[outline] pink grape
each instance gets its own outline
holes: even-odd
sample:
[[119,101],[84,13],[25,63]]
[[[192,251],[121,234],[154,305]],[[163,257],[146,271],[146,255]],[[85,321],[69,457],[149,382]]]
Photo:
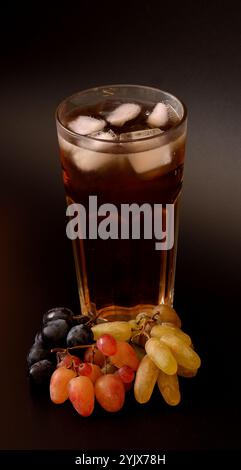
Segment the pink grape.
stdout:
[[95,364],[101,367],[101,368],[104,366],[105,362],[105,357],[101,351],[95,346],[91,346],[86,349],[84,356],[84,361],[87,362]]
[[80,364],[79,368],[78,369],[78,374],[81,376],[87,376],[94,384],[96,381],[102,374],[100,367],[95,364],[93,364],[85,362],[85,363]]
[[134,379],[135,375],[133,369],[132,369],[128,366],[125,365],[118,369],[118,374],[123,383],[131,383]]
[[75,409],[81,416],[89,416],[92,414],[94,407],[94,388],[93,384],[89,378],[85,376],[79,376],[72,379],[69,383],[68,390],[69,398]]
[[136,371],[139,365],[139,360],[135,351],[129,343],[122,341],[117,341],[117,350],[116,354],[110,357],[110,360],[112,364],[119,368],[126,365],[128,366],[135,371]]
[[71,354],[66,354],[58,364],[57,367],[63,367],[76,369],[82,361],[76,356],[70,355]]
[[83,376],[87,376],[89,377],[91,375],[92,371],[92,364],[85,362],[84,362],[78,366],[78,375]]
[[76,356],[72,356],[72,360],[73,362],[72,367],[73,365],[74,369],[77,369],[80,364],[82,363],[81,359]]
[[88,376],[93,383],[94,384],[97,380],[97,379],[103,375],[101,370],[99,366],[95,364],[90,365],[92,366],[92,370],[90,375]]
[[98,349],[106,356],[113,356],[117,351],[117,343],[114,337],[108,334],[104,334],[98,339],[96,344]]
[[53,373],[51,377],[50,384],[50,395],[51,399],[54,403],[59,404],[63,403],[67,400],[68,396],[68,385],[71,379],[72,379],[76,376],[76,372],[71,369],[69,369],[65,367],[58,367]]
[[[122,381],[122,382],[124,386],[125,392],[128,392],[132,387],[133,386],[133,382],[126,383]],[[119,375],[118,370],[113,374],[116,376],[121,380]]]
[[99,403],[106,411],[113,412],[119,411],[122,407],[124,403],[125,397],[125,391],[123,383],[120,378],[115,375],[111,374],[107,374],[102,376],[98,378],[95,384],[95,392],[96,398]]

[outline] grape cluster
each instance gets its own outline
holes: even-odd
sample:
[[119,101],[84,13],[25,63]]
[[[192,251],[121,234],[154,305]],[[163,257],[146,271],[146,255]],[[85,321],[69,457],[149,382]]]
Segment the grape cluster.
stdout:
[[133,341],[138,342],[144,346],[145,352],[141,360],[136,376],[134,388],[135,399],[140,403],[145,403],[149,401],[156,383],[164,399],[168,404],[173,406],[178,404],[181,400],[178,376],[189,377],[195,376],[201,364],[201,360],[193,348],[190,336],[185,333],[181,330],[181,321],[174,309],[166,305],[161,305],[154,311],[152,317],[143,312],[137,316],[136,320],[131,322],[133,337]]
[[180,402],[179,376],[184,377],[194,377],[201,363],[199,356],[194,350],[190,336],[181,330],[181,321],[174,309],[166,305],[160,305],[153,310],[152,315],[145,312],[138,314],[136,318],[129,321],[96,322],[96,317],[83,315],[75,316],[72,311],[66,308],[56,308],[44,313],[42,329],[36,334],[34,343],[28,354],[29,375],[36,384],[49,384],[51,400],[56,404],[60,404],[69,399],[76,411],[82,416],[88,416],[92,414],[96,400],[105,411],[114,412],[121,410],[125,400],[125,393],[131,389],[134,383],[134,394],[137,401],[142,404],[149,401],[156,383],[165,402],[173,406]]
[[82,345],[93,343],[93,334],[91,328],[92,322],[90,317],[81,315],[75,317],[73,313],[70,309],[63,307],[58,307],[47,311],[43,316],[43,324],[41,330],[36,334],[34,342],[27,356],[27,360],[29,371],[29,375],[33,383],[35,383],[39,385],[48,383],[51,376],[56,366],[56,354],[53,349],[58,348],[62,349],[69,348],[73,348]]
[[[111,335],[107,333],[100,334],[101,330],[106,329],[106,324],[102,324],[98,329],[98,338],[95,345],[86,348],[83,359],[83,361],[71,355],[67,352],[61,357],[57,367],[52,374],[50,382],[50,396],[52,401],[56,404],[60,404],[69,399],[76,411],[82,416],[90,416],[94,410],[95,400],[108,412],[118,412],[122,407],[125,400],[125,393],[130,389],[135,376],[135,372],[139,365],[139,360],[135,351],[131,345],[125,341],[117,340]],[[115,321],[112,326],[115,330]]]

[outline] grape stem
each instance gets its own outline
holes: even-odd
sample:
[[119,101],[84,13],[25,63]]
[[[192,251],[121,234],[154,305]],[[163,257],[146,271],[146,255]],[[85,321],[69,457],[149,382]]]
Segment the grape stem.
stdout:
[[95,343],[91,343],[93,344],[80,345],[66,348],[54,348],[50,350],[51,353],[64,352],[64,353],[69,352],[69,350],[85,348],[95,346]]
[[49,351],[52,353],[56,353],[61,352],[59,353],[63,352],[64,353],[68,350],[65,348],[54,348]]
[[90,347],[95,346],[95,343],[91,343],[93,344],[80,345],[67,348],[67,352],[69,350],[78,349]]
[[132,336],[131,341],[132,343],[133,341],[133,340],[139,336],[143,335],[144,336],[148,339],[150,339],[150,337],[149,333],[147,333],[146,329],[147,325],[150,325],[155,324],[155,321],[153,317],[151,319],[149,316],[146,318],[144,318],[140,320],[139,325],[139,330],[135,330],[138,331]]
[[158,311],[154,313],[151,318],[153,321],[157,320],[160,314],[160,312]]
[[[90,326],[96,323],[96,321],[100,315],[100,311],[97,315],[95,312],[95,314],[91,312],[90,313],[89,311],[87,316],[89,316],[90,317],[89,322],[88,320],[85,324],[86,326]],[[81,315],[77,315],[73,317],[73,319],[78,321],[82,316],[83,318],[83,315],[79,314]]]

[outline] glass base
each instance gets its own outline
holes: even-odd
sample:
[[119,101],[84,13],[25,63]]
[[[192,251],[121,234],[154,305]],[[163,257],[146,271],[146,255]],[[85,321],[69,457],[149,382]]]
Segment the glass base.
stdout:
[[128,321],[132,319],[135,319],[138,314],[142,312],[144,312],[150,315],[151,315],[155,306],[150,304],[141,304],[131,307],[125,307],[117,306],[113,305],[96,311],[96,314],[97,312],[99,318],[108,321]]

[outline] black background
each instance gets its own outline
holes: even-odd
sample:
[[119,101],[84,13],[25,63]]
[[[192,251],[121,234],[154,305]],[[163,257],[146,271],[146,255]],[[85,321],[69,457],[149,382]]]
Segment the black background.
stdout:
[[[2,114],[1,173],[1,357],[1,449],[95,449],[100,450],[117,449],[240,450],[240,306],[239,301],[240,281],[241,197],[240,182],[241,176],[240,139],[241,106],[240,21],[239,2],[224,2],[186,1],[175,4],[160,1],[138,2],[81,1],[44,7],[42,1],[19,11],[13,3],[3,12],[1,29],[2,33],[1,110]],[[47,397],[32,395],[26,376],[25,357],[40,323],[43,312],[50,307],[64,304],[78,310],[78,300],[71,246],[65,235],[65,201],[59,162],[54,113],[59,102],[68,95],[88,87],[112,83],[134,83],[155,86],[172,92],[187,104],[189,116],[188,137],[177,268],[175,306],[183,320],[183,328],[192,335],[194,343],[203,360],[203,365],[196,379],[182,381],[182,404],[175,409],[167,408],[157,393],[148,405],[140,406],[131,397],[123,410],[115,416],[98,409],[89,419],[80,418],[68,404],[60,407],[54,406]]]

